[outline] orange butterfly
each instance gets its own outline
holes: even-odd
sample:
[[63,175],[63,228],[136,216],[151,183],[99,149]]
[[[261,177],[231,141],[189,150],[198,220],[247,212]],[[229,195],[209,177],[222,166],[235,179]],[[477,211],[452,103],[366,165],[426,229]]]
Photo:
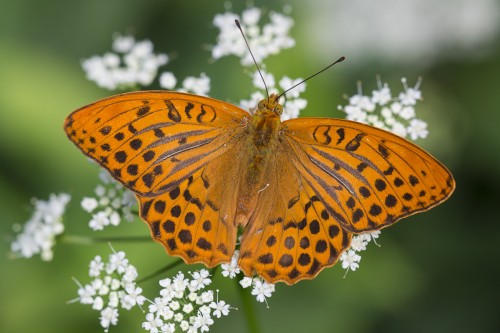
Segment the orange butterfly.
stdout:
[[95,160],[117,180],[135,193],[140,205],[140,216],[149,225],[153,239],[163,245],[169,254],[182,257],[187,263],[203,263],[209,267],[230,261],[235,250],[238,228],[242,229],[239,265],[247,276],[258,274],[269,282],[283,281],[288,284],[315,277],[323,268],[334,265],[340,256],[350,245],[352,235],[380,229],[390,225],[402,218],[434,207],[448,198],[456,186],[450,172],[442,164],[416,145],[392,133],[363,124],[339,119],[303,118],[280,121],[282,109],[275,94],[261,101],[253,115],[231,104],[202,96],[167,91],[148,91],[122,94],[104,99],[75,111],[65,120],[65,130],[70,140],[86,155]]

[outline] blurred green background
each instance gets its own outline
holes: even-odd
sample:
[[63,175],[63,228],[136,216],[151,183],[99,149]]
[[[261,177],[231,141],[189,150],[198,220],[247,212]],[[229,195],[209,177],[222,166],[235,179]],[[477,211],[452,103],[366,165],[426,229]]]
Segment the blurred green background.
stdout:
[[[338,266],[325,270],[315,279],[290,287],[280,284],[270,301],[270,310],[255,301],[261,332],[500,332],[499,246],[500,222],[498,207],[500,200],[500,85],[499,1],[326,1],[274,1],[254,1],[267,10],[282,11],[284,6],[291,5],[295,25],[291,34],[297,46],[267,59],[267,70],[278,76],[305,77],[342,55],[347,56],[348,61],[310,81],[304,96],[309,104],[303,115],[342,117],[336,106],[346,101],[341,96],[356,93],[356,80],[363,80],[365,93],[375,88],[377,73],[398,93],[402,75],[412,84],[421,75],[424,79],[422,88],[425,101],[416,107],[419,116],[429,122],[430,136],[418,142],[451,169],[457,181],[457,190],[449,201],[435,209],[409,218],[382,233],[380,249],[372,245],[363,255],[360,269],[342,278],[344,271]],[[215,44],[216,30],[211,23],[215,14],[224,12],[224,1],[97,0],[79,1],[49,0],[8,0],[0,2],[0,235],[0,332],[101,332],[97,313],[85,305],[65,303],[77,296],[73,276],[86,283],[88,262],[97,254],[108,256],[108,245],[90,246],[57,244],[53,262],[44,263],[39,258],[10,260],[8,254],[13,235],[12,224],[25,222],[31,214],[30,197],[47,198],[50,192],[69,192],[73,198],[65,219],[67,234],[90,234],[87,224],[89,217],[78,208],[81,197],[92,194],[97,178],[97,171],[66,138],[62,128],[64,117],[77,108],[111,94],[85,79],[80,63],[82,59],[109,51],[113,33],[131,33],[138,39],[152,39],[156,51],[176,56],[163,70],[173,71],[179,79],[204,72],[212,79],[211,97],[235,102],[250,95],[251,83],[234,56],[210,63],[207,46]],[[170,262],[162,247],[152,242],[113,245],[124,250],[143,275]],[[112,327],[111,332],[140,332],[144,314],[136,309],[121,312],[118,327]],[[247,326],[241,309],[216,322],[211,331],[220,332],[244,331]],[[147,227],[139,221],[106,231],[100,235],[149,235]],[[242,306],[234,285],[218,277],[215,282],[223,298],[236,307]],[[157,291],[156,281],[143,284],[147,296],[152,298]],[[247,7],[244,2],[234,2],[232,10],[238,14]]]

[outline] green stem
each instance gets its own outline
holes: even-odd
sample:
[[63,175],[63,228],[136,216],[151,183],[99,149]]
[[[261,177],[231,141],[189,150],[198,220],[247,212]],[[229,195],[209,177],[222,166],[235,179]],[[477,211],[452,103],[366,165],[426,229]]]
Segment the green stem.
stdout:
[[60,241],[66,243],[71,244],[86,245],[90,245],[102,243],[117,242],[140,242],[151,241],[151,236],[134,236],[112,237],[93,237],[74,235],[63,235],[60,237]]
[[137,280],[137,283],[141,283],[153,278],[172,269],[177,266],[184,262],[183,261],[183,260],[179,258],[177,259],[168,265],[146,276],[142,278]]
[[257,316],[254,305],[255,301],[249,291],[242,288],[236,279],[233,280],[236,282],[239,294],[242,301],[242,308],[244,315],[245,313],[246,321],[248,324],[248,328],[250,333],[259,333],[260,331],[258,324]]

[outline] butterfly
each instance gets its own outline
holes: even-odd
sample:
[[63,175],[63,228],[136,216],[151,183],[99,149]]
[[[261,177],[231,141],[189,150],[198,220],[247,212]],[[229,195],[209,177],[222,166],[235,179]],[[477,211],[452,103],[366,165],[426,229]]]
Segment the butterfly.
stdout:
[[247,276],[259,275],[272,284],[279,281],[292,284],[304,279],[312,279],[324,268],[334,265],[350,244],[353,235],[382,229],[407,216],[430,209],[447,199],[455,189],[455,181],[446,167],[418,146],[394,134],[368,125],[346,120],[322,118],[300,118],[281,121],[282,107],[275,93],[261,101],[253,114],[231,104],[211,98],[178,92],[145,91],[121,94],[100,100],[75,111],[66,118],[64,128],[69,139],[87,156],[95,160],[118,181],[135,193],[140,207],[140,216],[149,226],[152,238],[163,246],[170,255],[178,256],[188,263],[202,263],[209,267],[231,261],[240,234],[238,265]]

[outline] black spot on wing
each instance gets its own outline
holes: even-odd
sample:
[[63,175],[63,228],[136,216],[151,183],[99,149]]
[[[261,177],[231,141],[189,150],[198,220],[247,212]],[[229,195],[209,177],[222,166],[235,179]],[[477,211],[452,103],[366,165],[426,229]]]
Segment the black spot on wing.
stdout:
[[167,115],[169,119],[173,121],[174,122],[180,122],[182,119],[178,111],[175,107],[173,103],[169,100],[166,100],[164,101],[167,107],[168,111]]

